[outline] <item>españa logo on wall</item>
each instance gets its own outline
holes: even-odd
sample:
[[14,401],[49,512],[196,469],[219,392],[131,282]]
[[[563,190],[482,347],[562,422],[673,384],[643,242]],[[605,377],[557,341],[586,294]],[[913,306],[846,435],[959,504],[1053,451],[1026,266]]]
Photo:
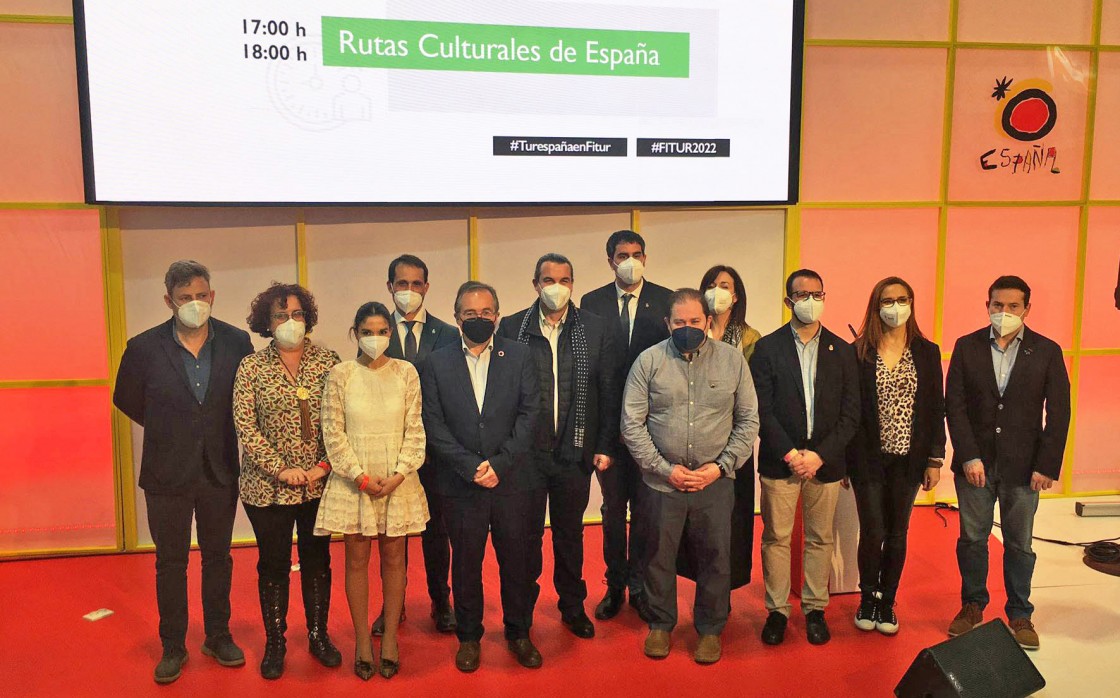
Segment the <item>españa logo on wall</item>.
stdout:
[[995,123],[997,133],[1017,142],[1009,147],[993,148],[980,155],[979,162],[982,170],[989,171],[1001,170],[1013,174],[1026,174],[1048,172],[1056,175],[1061,173],[1057,163],[1058,148],[1041,141],[1052,132],[1057,122],[1058,108],[1051,94],[1053,88],[1048,82],[1036,79],[1019,82],[1005,76],[997,80],[991,96],[996,102]]

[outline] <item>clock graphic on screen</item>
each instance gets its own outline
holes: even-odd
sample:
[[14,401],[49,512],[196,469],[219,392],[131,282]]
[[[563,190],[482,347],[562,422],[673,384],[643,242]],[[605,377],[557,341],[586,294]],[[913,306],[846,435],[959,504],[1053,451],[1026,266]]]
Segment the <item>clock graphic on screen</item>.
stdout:
[[314,37],[309,37],[310,41],[303,46],[310,60],[303,61],[277,61],[269,64],[266,76],[269,98],[273,109],[294,126],[307,131],[328,131],[353,121],[370,121],[373,117],[373,99],[370,94],[371,80],[356,69],[326,67],[322,66],[321,49],[315,42]]

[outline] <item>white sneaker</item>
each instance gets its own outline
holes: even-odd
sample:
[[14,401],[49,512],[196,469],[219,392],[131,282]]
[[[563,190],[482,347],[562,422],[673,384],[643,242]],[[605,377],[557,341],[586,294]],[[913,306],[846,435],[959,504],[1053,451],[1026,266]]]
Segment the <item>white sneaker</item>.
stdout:
[[876,605],[874,627],[881,633],[887,635],[893,635],[897,633],[899,629],[899,624],[893,609],[893,603],[889,605],[885,603],[881,602]]
[[862,599],[855,615],[854,623],[857,628],[864,631],[870,631],[875,629],[876,625],[875,619],[877,602],[873,599]]

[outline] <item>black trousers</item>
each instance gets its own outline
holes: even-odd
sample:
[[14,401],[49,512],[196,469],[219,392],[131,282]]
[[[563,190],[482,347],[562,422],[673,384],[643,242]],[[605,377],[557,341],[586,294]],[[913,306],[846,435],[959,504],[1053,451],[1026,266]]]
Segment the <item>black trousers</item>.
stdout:
[[296,505],[272,505],[261,507],[245,504],[244,508],[252,525],[258,546],[258,570],[259,579],[285,585],[290,577],[293,528],[297,535],[297,546],[301,575],[301,579],[328,571],[330,566],[330,536],[314,536],[313,531],[320,500],[315,499]]
[[543,570],[543,538],[547,511],[551,528],[554,563],[553,583],[559,598],[558,607],[563,618],[572,618],[584,612],[584,602],[587,596],[587,588],[583,576],[584,549],[583,544],[583,517],[589,500],[590,486],[590,473],[585,472],[578,464],[560,461],[553,458],[551,453],[538,453],[535,457],[544,487],[532,492],[532,538],[530,542],[530,576],[538,583]]
[[913,484],[909,471],[909,456],[882,454],[885,476],[882,481],[852,482],[855,496],[860,525],[860,539],[858,547],[857,560],[860,573],[860,589],[865,596],[879,590],[886,602],[894,602],[905,562],[908,530],[912,509],[919,485]]
[[426,494],[430,517],[426,528],[421,534],[421,539],[428,593],[432,602],[445,602],[449,599],[450,590],[448,582],[451,562],[451,548],[446,525],[444,519],[444,505],[434,482],[434,468],[429,462],[418,471]]
[[[644,589],[644,571],[651,545],[650,532],[645,518],[646,508],[641,502],[644,489],[639,468],[626,450],[606,471],[596,472],[602,493],[601,513],[602,517],[603,553],[606,566],[606,580],[609,587],[617,589],[628,587],[631,593],[641,593]],[[627,527],[627,517],[628,507],[630,515],[629,537]]]
[[206,637],[215,637],[229,633],[232,562],[230,546],[238,498],[237,482],[222,487],[208,477],[182,492],[171,494],[145,492],[148,524],[156,550],[156,592],[159,615],[159,635],[165,649],[184,647],[188,623],[187,571],[191,540],[192,517],[196,521],[202,568],[202,604]]
[[452,549],[452,587],[458,639],[462,642],[480,640],[484,632],[483,621],[484,603],[482,573],[487,537],[492,534],[492,542],[499,566],[500,590],[506,639],[528,639],[532,622],[533,604],[540,590],[529,572],[532,498],[531,492],[516,492],[497,494],[491,491],[468,490],[464,493],[443,497],[445,520]]

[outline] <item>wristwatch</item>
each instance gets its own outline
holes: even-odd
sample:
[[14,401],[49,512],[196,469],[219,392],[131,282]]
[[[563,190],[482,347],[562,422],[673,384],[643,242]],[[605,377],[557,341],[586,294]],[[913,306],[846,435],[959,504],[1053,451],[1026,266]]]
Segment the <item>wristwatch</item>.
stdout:
[[719,468],[721,475],[725,477],[729,475],[729,472],[725,465],[721,463],[717,463],[717,467]]

